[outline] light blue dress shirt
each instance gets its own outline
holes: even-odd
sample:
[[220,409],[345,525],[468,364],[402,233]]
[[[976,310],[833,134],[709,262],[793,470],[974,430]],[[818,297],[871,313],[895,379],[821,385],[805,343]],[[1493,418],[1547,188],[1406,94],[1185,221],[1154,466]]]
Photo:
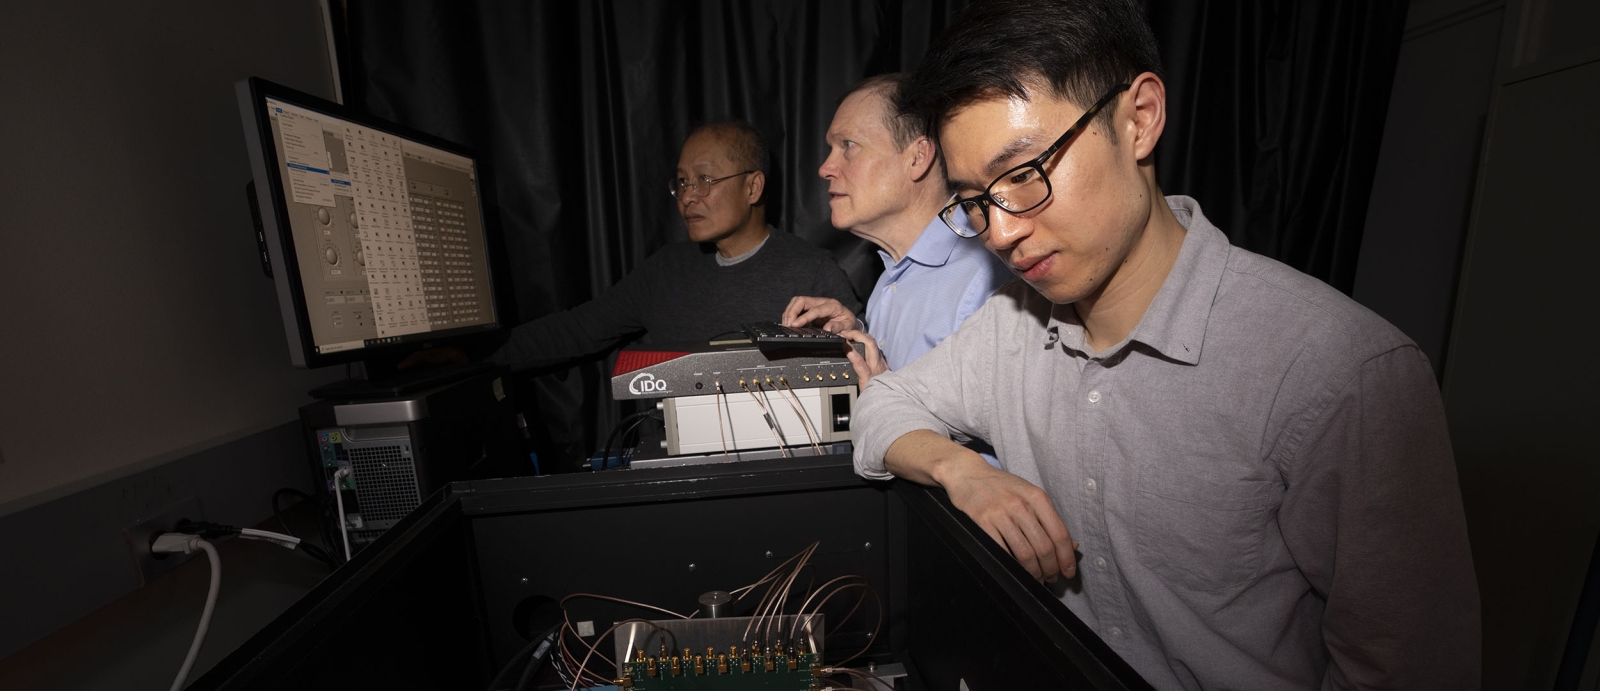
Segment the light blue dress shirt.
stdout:
[[[936,216],[923,230],[911,249],[896,263],[886,251],[878,250],[886,266],[869,298],[865,310],[865,321],[870,335],[877,341],[891,370],[905,367],[949,336],[999,288],[1015,278],[998,258],[986,249],[979,239],[959,237]],[[982,440],[969,440],[965,445],[981,454],[993,467],[1001,467],[991,447]]]
[[867,301],[864,318],[868,332],[878,343],[891,369],[897,370],[906,366],[950,335],[1000,287],[1015,278],[998,258],[986,249],[980,240],[958,237],[936,215],[923,230],[911,249],[897,263],[886,251],[878,250],[886,268]]

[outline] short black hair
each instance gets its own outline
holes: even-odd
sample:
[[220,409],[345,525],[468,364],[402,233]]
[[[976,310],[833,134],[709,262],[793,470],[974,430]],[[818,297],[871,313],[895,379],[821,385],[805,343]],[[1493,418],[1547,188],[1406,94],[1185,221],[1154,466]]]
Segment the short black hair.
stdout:
[[760,171],[765,174],[769,173],[770,155],[766,142],[760,131],[746,121],[729,119],[709,122],[697,126],[685,137],[685,141],[698,134],[708,133],[729,144],[729,156],[733,163],[742,170]]
[[[1027,97],[1029,82],[1046,84],[1053,95],[1088,109],[1109,90],[1145,72],[1161,73],[1158,43],[1136,0],[985,0],[968,7],[935,41],[899,97],[899,109],[922,122],[925,130],[936,134],[941,121],[959,107],[990,97]],[[1096,118],[1104,127],[1110,123],[1116,109],[1108,107]]]
[[870,91],[875,93],[883,99],[886,105],[883,115],[883,121],[897,147],[902,151],[919,137],[927,136],[928,130],[920,118],[910,116],[899,109],[900,97],[911,77],[906,71],[881,74],[866,78],[853,86],[841,96],[835,109],[853,94]]

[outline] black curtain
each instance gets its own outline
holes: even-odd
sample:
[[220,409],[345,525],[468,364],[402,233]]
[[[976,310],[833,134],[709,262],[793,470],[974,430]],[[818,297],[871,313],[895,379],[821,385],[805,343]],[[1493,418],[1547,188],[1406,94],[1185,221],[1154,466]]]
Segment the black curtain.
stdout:
[[1320,279],[1349,295],[1353,290],[1360,245],[1408,3],[1353,0],[1158,0],[1147,3],[1147,13],[1161,46],[1169,90],[1167,127],[1156,157],[1157,176],[1165,192],[1195,196],[1210,220],[1229,234],[1233,244],[1272,257]]
[[[489,165],[514,291],[513,319],[523,321],[584,302],[605,290],[664,244],[686,237],[666,188],[683,137],[696,122],[733,117],[749,120],[767,136],[773,154],[768,215],[772,224],[833,252],[864,298],[882,267],[872,248],[829,225],[825,183],[814,173],[827,153],[822,140],[841,92],[860,78],[883,72],[914,69],[930,42],[966,4],[966,0],[706,0],[695,2],[600,0],[511,3],[481,0],[346,1],[340,15],[341,71],[347,104],[475,148]],[[1169,120],[1156,164],[1164,191],[1194,195],[1237,245],[1273,256],[1349,292],[1405,11],[1404,3],[1322,0],[1271,2],[1150,1],[1146,6],[1163,51],[1169,89]],[[601,445],[616,415],[606,392],[606,362],[601,360],[536,375],[522,393],[544,452],[572,460]]]

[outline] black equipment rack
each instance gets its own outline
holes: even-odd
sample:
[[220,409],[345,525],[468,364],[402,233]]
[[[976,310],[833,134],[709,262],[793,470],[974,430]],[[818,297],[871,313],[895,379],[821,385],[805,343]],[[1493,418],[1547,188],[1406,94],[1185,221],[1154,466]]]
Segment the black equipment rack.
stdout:
[[[822,543],[813,560],[819,581],[836,573],[862,573],[885,599],[885,632],[870,640],[871,615],[829,637],[829,650],[870,647],[862,660],[905,665],[907,689],[1012,688],[1139,690],[1152,688],[1060,602],[949,502],[944,492],[905,482],[875,483],[856,477],[846,455],[459,482],[444,488],[188,688],[192,689],[479,688],[533,635],[527,624],[528,611],[571,592],[596,592],[690,611],[700,592],[751,582],[815,539]],[[637,610],[584,604],[600,628]]]

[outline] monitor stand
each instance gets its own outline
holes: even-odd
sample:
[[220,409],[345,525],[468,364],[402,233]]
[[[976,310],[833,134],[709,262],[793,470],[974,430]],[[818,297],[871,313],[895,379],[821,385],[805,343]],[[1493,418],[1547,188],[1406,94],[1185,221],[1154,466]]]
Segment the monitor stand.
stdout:
[[377,371],[364,363],[354,363],[351,367],[351,377],[312,389],[308,395],[320,400],[396,397],[432,388],[468,377],[495,368],[494,364],[487,362],[457,363],[400,370],[389,368]]

